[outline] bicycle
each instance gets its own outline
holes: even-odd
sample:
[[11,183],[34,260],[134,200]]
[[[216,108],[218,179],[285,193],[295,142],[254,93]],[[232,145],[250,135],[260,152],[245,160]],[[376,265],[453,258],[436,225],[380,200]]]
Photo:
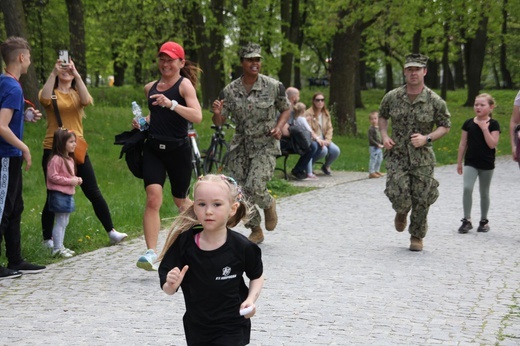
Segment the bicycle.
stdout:
[[193,128],[193,124],[190,123],[188,131],[188,136],[192,154],[192,170],[194,178],[197,179],[202,173],[202,163],[201,165],[202,160],[200,151],[198,147],[198,136],[197,131]]
[[225,139],[225,133],[223,130],[224,127],[228,128],[234,128],[234,126],[228,123],[225,123],[220,126],[215,125],[211,125],[211,128],[215,130],[214,134],[212,136],[209,148],[206,151],[205,157],[203,161],[203,168],[204,174],[208,174],[212,172],[213,169],[215,169],[217,174],[222,172],[227,164],[229,145]]

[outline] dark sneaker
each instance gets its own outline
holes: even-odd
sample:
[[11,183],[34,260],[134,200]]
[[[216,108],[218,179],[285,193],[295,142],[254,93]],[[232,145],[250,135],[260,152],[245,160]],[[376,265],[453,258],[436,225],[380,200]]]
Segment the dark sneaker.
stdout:
[[479,223],[479,228],[478,226],[477,232],[488,232],[490,229],[489,225],[489,221],[486,219],[482,219]]
[[307,174],[304,171],[298,172],[293,169],[291,172],[292,175],[298,180],[302,180],[307,178]]
[[468,233],[473,227],[471,221],[470,221],[465,218],[464,218],[462,219],[461,220],[462,224],[458,230],[459,233],[464,234]]
[[326,175],[331,176],[332,174],[331,170],[324,165],[321,168],[322,172]]
[[30,262],[23,261],[16,265],[10,264],[9,263],[8,268],[15,271],[18,271],[25,274],[33,274],[42,272],[46,267],[29,263]]
[[12,270],[4,267],[0,267],[0,280],[4,279],[17,278],[22,276],[22,273],[18,271]]

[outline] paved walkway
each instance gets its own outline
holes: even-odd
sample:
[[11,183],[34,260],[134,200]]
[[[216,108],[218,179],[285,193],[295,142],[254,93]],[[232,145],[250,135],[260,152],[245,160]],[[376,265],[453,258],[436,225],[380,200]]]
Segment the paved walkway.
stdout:
[[[393,230],[393,212],[383,192],[385,179],[348,179],[333,186],[282,199],[278,203],[280,221],[277,230],[268,234],[262,246],[266,281],[258,305],[258,312],[253,320],[252,345],[520,345],[520,238],[518,214],[520,170],[508,157],[499,159],[492,185],[491,232],[483,234],[472,231],[464,236],[456,233],[460,224],[462,179],[455,172],[455,166],[440,167],[436,170],[441,196],[430,212],[430,227],[423,252],[416,253],[408,251],[409,235]],[[182,322],[184,303],[181,295],[168,296],[160,291],[157,274],[136,269],[135,261],[144,248],[144,240],[140,238],[121,245],[105,248],[51,265],[44,273],[0,282],[0,345],[184,345]],[[480,218],[477,202],[473,219]]]

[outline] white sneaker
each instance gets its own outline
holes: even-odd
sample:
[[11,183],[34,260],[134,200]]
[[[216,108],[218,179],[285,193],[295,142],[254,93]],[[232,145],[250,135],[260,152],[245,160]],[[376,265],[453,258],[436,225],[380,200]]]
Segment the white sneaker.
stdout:
[[56,257],[60,257],[67,258],[74,257],[72,256],[74,255],[67,251],[67,249],[63,247],[64,248],[53,250],[52,252],[52,256]]
[[43,240],[43,243],[42,244],[45,248],[52,249],[54,248],[54,244],[52,239],[46,239],[48,240]]
[[110,243],[114,245],[119,243],[123,241],[128,235],[125,233],[121,233],[117,231],[114,229],[112,229],[108,234],[110,241]]
[[307,176],[308,177],[303,180],[311,180],[315,181],[320,179],[315,175],[311,173],[312,174],[308,174]]
[[153,249],[148,249],[145,253],[144,255],[140,256],[136,264],[139,268],[149,271],[153,271],[158,269],[157,268],[154,264],[155,263],[157,259],[157,255]]
[[65,251],[70,254],[74,256],[75,255],[76,255],[75,251],[72,250],[67,248],[64,248],[64,252]]

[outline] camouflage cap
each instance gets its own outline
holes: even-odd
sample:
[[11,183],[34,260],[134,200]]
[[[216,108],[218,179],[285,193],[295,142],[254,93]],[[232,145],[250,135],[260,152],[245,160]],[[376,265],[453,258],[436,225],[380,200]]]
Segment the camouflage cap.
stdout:
[[410,54],[406,56],[404,67],[404,68],[413,67],[421,67],[423,68],[427,66],[428,58],[429,60],[428,56],[420,54]]
[[259,44],[252,43],[248,43],[248,44],[244,46],[240,49],[239,54],[240,58],[262,58],[261,54],[261,48]]

